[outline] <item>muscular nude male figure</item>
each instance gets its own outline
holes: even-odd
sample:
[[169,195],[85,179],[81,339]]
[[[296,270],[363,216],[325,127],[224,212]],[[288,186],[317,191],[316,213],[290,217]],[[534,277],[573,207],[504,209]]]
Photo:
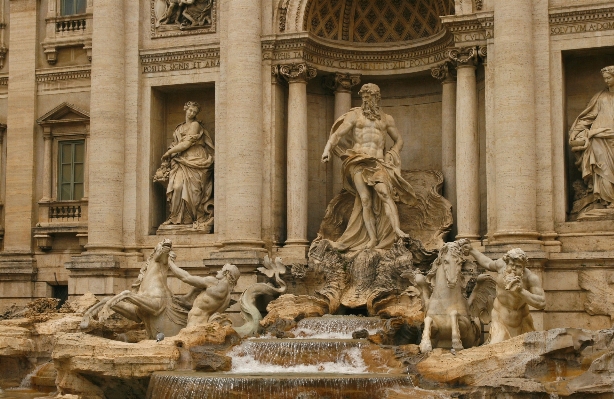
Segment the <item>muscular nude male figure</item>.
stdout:
[[[395,201],[410,203],[415,200],[413,189],[400,175],[400,161],[399,154],[403,146],[403,140],[397,129],[393,118],[382,111],[379,105],[380,97],[379,87],[374,84],[365,84],[359,92],[363,101],[362,107],[353,109],[340,118],[335,125],[322,154],[322,162],[329,162],[331,150],[337,146],[345,135],[353,142],[353,146],[339,155],[343,161],[344,187],[355,194],[361,205],[362,223],[369,237],[362,247],[367,248],[375,248],[390,233],[399,237],[408,237],[406,233],[401,230],[398,211]],[[375,203],[376,199],[382,202],[384,212],[392,229],[378,228],[379,214],[375,214],[374,209],[379,210]],[[340,250],[352,248],[361,239],[342,237],[337,246]],[[394,141],[393,146],[384,154],[387,134]],[[352,220],[347,229],[351,229]]]
[[529,331],[535,331],[532,318],[529,311],[529,305],[537,309],[545,309],[545,294],[538,276],[526,268],[528,261],[526,254],[519,248],[511,249],[500,259],[492,260],[470,246],[467,242],[463,247],[465,253],[472,255],[481,266],[490,271],[497,272],[495,280],[497,285],[496,298],[493,304],[489,343],[497,343]]
[[206,324],[214,313],[224,312],[230,303],[230,295],[240,275],[238,268],[235,265],[227,264],[219,271],[215,277],[211,276],[201,277],[192,275],[177,266],[174,262],[174,256],[170,256],[168,262],[170,270],[178,278],[187,284],[203,290],[195,297],[192,308],[188,314],[187,327]]

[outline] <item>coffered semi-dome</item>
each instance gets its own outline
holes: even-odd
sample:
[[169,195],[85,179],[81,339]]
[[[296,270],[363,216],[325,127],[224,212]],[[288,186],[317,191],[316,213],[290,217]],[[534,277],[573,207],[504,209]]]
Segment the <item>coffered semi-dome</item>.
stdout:
[[409,41],[429,37],[441,31],[443,27],[439,17],[453,13],[454,0],[310,0],[307,6],[303,28],[319,37],[334,40],[367,43],[379,43]]

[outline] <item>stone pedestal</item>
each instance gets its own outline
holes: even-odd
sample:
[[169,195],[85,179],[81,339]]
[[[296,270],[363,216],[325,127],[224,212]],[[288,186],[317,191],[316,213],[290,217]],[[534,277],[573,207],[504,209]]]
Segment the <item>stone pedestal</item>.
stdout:
[[279,75],[288,81],[289,86],[288,109],[287,166],[287,237],[285,247],[299,247],[305,257],[308,244],[307,235],[308,211],[308,142],[307,119],[307,98],[306,85],[308,80],[316,76],[316,70],[306,64],[292,64],[288,65],[280,65],[278,69]]

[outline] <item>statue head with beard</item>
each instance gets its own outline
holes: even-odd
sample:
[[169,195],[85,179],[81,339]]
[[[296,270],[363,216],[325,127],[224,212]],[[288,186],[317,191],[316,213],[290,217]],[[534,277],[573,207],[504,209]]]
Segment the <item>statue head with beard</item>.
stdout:
[[379,103],[381,99],[380,89],[376,84],[368,83],[363,85],[358,94],[362,97],[363,102],[361,107],[363,112],[363,115],[370,120],[381,119],[381,112]]
[[519,248],[515,248],[508,251],[503,257],[506,267],[503,271],[504,275],[505,273],[506,289],[508,290],[512,289],[512,286],[516,284],[521,284],[522,276],[523,278],[525,268],[528,263],[528,259],[525,252]]

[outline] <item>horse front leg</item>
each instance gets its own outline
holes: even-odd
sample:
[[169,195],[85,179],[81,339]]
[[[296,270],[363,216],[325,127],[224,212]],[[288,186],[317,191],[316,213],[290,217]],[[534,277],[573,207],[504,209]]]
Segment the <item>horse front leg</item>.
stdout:
[[150,315],[155,316],[159,314],[164,308],[160,299],[161,298],[153,298],[146,296],[132,293],[131,291],[125,291],[122,293],[123,297],[119,299],[113,304],[109,306],[114,306],[120,301],[126,301],[132,304],[137,308],[142,311]]
[[461,341],[461,337],[458,320],[458,312],[455,310],[450,313],[451,325],[451,332],[452,348],[455,350],[460,350],[464,349]]
[[81,329],[85,329],[88,328],[92,317],[96,315],[97,315],[104,305],[108,302],[110,298],[104,298],[99,302],[91,307],[84,313],[80,326]]
[[427,315],[424,320],[424,328],[421,341],[420,346],[421,353],[427,353],[432,351],[431,334],[433,319]]

